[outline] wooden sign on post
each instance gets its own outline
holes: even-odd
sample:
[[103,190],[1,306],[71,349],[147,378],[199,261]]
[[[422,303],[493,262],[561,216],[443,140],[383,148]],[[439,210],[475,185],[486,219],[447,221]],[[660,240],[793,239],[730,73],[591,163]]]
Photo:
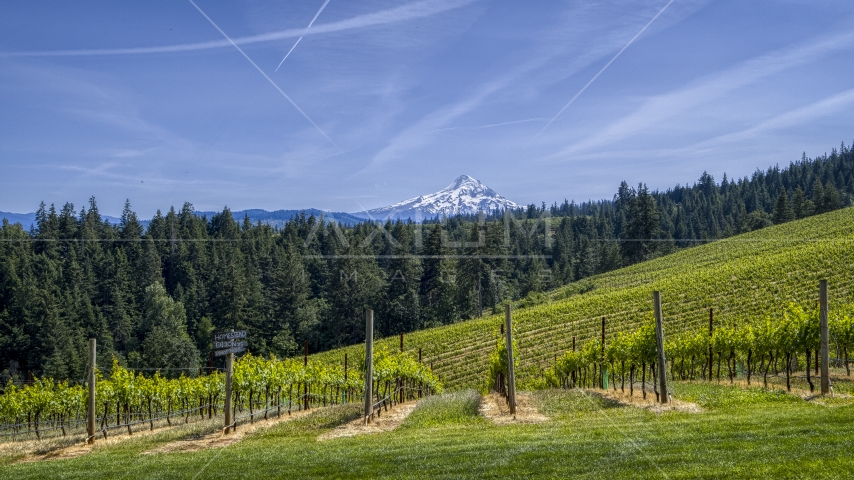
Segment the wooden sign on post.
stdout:
[[236,430],[235,422],[233,417],[232,398],[232,382],[234,358],[235,353],[245,352],[248,342],[241,340],[247,338],[247,334],[245,330],[237,331],[230,331],[213,335],[212,343],[214,348],[213,356],[226,356],[225,376],[224,420],[224,428],[223,433],[228,434]]
[[245,330],[240,331],[234,331],[217,334],[214,335],[213,342],[214,356],[220,356],[237,353],[244,352],[249,343],[240,339],[246,339],[247,335]]
[[232,331],[216,334],[215,334],[213,338],[214,342],[223,341],[242,339],[246,338],[247,334],[245,330],[239,331]]

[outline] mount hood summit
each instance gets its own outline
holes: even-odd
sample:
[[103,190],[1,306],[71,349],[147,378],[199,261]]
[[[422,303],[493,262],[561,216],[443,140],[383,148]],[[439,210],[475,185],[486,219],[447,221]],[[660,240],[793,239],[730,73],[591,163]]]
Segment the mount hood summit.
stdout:
[[393,219],[412,219],[416,221],[432,219],[436,217],[475,214],[479,212],[490,213],[496,210],[514,209],[519,207],[517,204],[503,197],[490,188],[468,175],[461,175],[454,182],[438,192],[417,197],[384,207],[365,211],[352,213],[352,215],[368,219],[380,220]]

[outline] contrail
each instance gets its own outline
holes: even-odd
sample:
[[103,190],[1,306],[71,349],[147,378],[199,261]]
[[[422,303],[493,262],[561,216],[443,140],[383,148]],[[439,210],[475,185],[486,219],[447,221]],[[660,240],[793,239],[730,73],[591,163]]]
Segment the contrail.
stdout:
[[627,48],[674,2],[674,0],[670,0],[621,50],[619,50],[610,60],[606,65],[602,67],[562,109],[535,135],[531,141],[535,140],[587,89]]
[[[413,19],[427,17],[448,11],[465,7],[478,0],[424,0],[403,5],[393,8],[365,14],[326,24],[321,24],[311,30],[310,34],[318,34],[352,30],[407,21]],[[183,52],[228,47],[230,43],[223,40],[210,41],[151,47],[137,47],[123,48],[33,51],[0,52],[0,57],[80,56],[115,55],[132,55]],[[306,29],[290,29],[243,37],[235,38],[234,42],[241,45],[263,42],[270,42],[288,38],[296,38],[306,34]]]
[[275,70],[277,72],[278,70],[308,31],[320,14],[328,4],[330,0],[325,0],[324,2],[313,18],[305,29],[302,35],[300,35],[296,42],[287,53]]
[[296,104],[257,64],[214,22],[193,0],[188,0],[231,44],[250,62],[255,69],[261,73],[264,77],[285,99],[291,103],[296,110],[324,136],[339,152],[344,153],[342,149]]

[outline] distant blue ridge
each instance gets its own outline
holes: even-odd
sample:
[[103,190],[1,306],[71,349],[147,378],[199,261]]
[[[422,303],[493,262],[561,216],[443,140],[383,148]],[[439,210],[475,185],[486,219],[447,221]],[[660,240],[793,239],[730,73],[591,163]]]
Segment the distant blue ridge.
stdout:
[[[360,223],[364,223],[365,219],[343,212],[328,212],[317,209],[301,209],[268,211],[261,209],[250,209],[230,212],[236,221],[242,222],[245,216],[249,216],[250,221],[254,224],[258,222],[276,227],[282,227],[290,220],[304,212],[307,218],[313,214],[318,218],[322,214],[327,221],[333,220],[342,225],[350,226]],[[29,231],[36,224],[35,213],[14,213],[0,211],[0,220],[5,219],[11,224],[20,223],[25,230]],[[196,216],[210,218],[221,212],[207,211],[195,211]],[[116,225],[120,224],[121,218],[107,215],[101,215],[102,219]],[[141,224],[146,227],[151,220],[140,220]]]
[[[249,219],[253,224],[259,222],[272,226],[281,227],[290,220],[304,212],[307,218],[312,215],[319,218],[322,214],[326,221],[334,221],[342,225],[351,226],[360,223],[364,223],[365,220],[351,214],[342,212],[330,212],[312,208],[300,209],[268,211],[260,209],[250,209],[231,212],[234,219],[239,222],[243,221],[244,217],[248,215]],[[196,211],[194,215],[210,218],[221,212],[207,211]]]

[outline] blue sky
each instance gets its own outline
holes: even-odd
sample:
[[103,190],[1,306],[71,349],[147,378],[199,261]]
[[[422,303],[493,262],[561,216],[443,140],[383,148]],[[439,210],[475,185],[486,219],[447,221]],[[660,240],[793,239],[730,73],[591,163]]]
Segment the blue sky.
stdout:
[[754,170],[826,153],[834,146],[854,140],[854,4],[843,1],[711,1],[513,2],[480,0],[219,2],[197,0],[161,2],[3,2],[0,16],[0,211],[33,212],[40,202],[81,205],[94,194],[103,213],[118,215],[126,197],[143,218],[189,200],[200,210],[309,208],[349,212],[378,207],[443,188],[460,174],[470,174],[518,204],[610,198],[622,180],[661,189],[695,181],[705,169],[717,178],[750,175]]

